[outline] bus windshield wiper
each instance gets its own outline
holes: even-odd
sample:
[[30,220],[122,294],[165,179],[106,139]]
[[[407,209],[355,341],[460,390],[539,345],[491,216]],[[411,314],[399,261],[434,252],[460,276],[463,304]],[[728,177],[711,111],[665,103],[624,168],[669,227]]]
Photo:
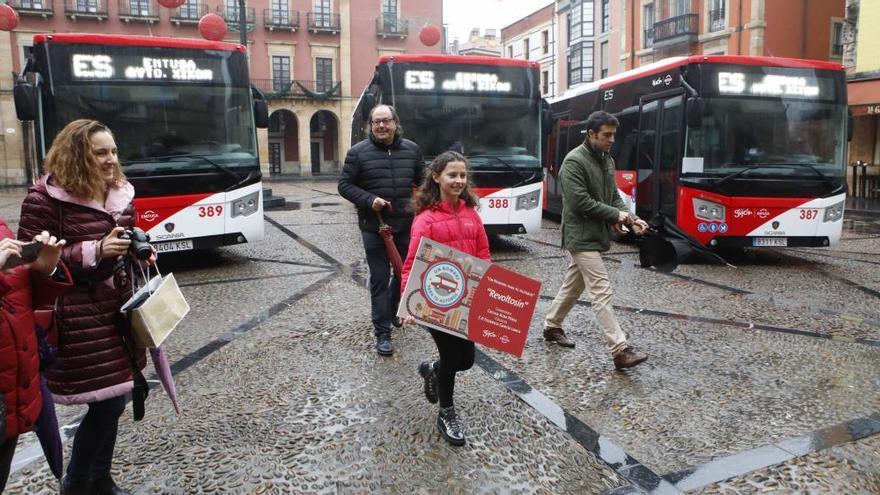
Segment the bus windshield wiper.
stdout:
[[228,191],[234,189],[251,178],[250,171],[243,180],[241,176],[228,167],[220,163],[208,158],[209,154],[182,154],[180,155],[171,155],[157,156],[141,159],[127,161],[123,166],[138,163],[149,163],[154,161],[169,162],[182,158],[196,158],[202,160],[225,173],[237,182],[225,190]]
[[717,187],[733,179],[744,175],[754,170],[764,168],[776,168],[795,169],[804,166],[817,174],[826,181],[830,179],[819,171],[817,168],[808,164],[794,163],[763,163],[746,166],[742,169],[725,176],[716,181],[713,185]]
[[534,174],[528,177],[527,177],[519,170],[515,167],[499,157],[495,155],[471,155],[467,158],[488,158],[493,159],[497,161],[507,168],[514,172],[519,178],[520,182],[510,187],[517,187],[530,180],[534,177]]

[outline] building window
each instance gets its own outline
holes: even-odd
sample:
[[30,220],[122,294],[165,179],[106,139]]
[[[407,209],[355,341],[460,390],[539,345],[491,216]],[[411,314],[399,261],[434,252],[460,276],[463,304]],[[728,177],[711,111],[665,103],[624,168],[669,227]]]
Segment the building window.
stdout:
[[546,30],[542,32],[542,54],[546,54],[545,55],[549,53],[549,31]]
[[644,44],[644,48],[649,48],[653,46],[654,36],[655,11],[654,4],[648,4],[643,7]]
[[586,82],[591,82],[593,79],[593,48],[594,46],[592,42],[581,42],[571,47],[567,58],[568,66],[568,86]]
[[21,0],[20,7],[24,10],[43,10],[43,0]]
[[398,4],[397,0],[382,0],[382,12],[383,22],[386,32],[397,32],[398,30],[397,14],[398,10]]
[[274,24],[281,25],[290,25],[290,16],[288,4],[288,0],[272,0],[271,4],[272,12],[272,20]]
[[691,0],[670,0],[670,17],[675,17],[685,15],[690,13],[690,4]]
[[834,57],[843,57],[843,23],[836,21],[832,23],[832,44],[831,55]]
[[273,88],[274,92],[280,92],[288,90],[291,82],[291,71],[290,56],[272,56],[272,66]]
[[530,45],[529,40],[530,39],[527,38],[523,39],[523,45],[524,59],[529,61],[530,57]]
[[150,16],[149,5],[149,0],[129,0],[129,15],[134,16],[141,17],[145,17]]
[[725,17],[725,0],[711,0],[709,13],[710,17],[709,30],[711,32],[723,30],[726,26]]
[[97,0],[76,0],[76,11],[86,13],[94,13],[98,12],[98,7]]
[[315,26],[320,27],[331,27],[332,23],[331,14],[331,0],[315,0],[314,18]]
[[601,28],[601,32],[607,32],[611,29],[610,22],[610,0],[602,0],[601,9],[602,21]]
[[178,17],[186,19],[200,19],[199,11],[199,7],[198,0],[186,0],[179,8]]
[[507,46],[507,58],[514,58],[513,50],[513,46],[509,46],[511,45]]
[[571,8],[568,18],[568,45],[572,46],[580,41],[581,38],[594,36],[594,4],[592,0],[572,0]]
[[600,44],[600,78],[604,78],[608,76],[609,66],[609,51],[608,42],[606,41]]
[[541,85],[542,95],[547,96],[549,93],[549,71],[541,71]]
[[329,91],[332,86],[332,67],[333,59],[329,58],[316,58],[316,69],[315,73],[316,79],[316,91],[321,92]]

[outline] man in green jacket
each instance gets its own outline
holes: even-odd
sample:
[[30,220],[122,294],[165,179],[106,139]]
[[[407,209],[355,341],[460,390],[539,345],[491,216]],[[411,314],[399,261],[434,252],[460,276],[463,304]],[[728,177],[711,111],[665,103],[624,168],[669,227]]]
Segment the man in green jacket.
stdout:
[[619,122],[612,114],[598,110],[590,115],[586,123],[587,134],[584,143],[567,154],[558,176],[563,196],[562,229],[562,247],[570,252],[571,260],[560,288],[545,318],[544,337],[546,341],[556,343],[564,347],[574,347],[574,343],[567,338],[562,328],[562,322],[588,284],[593,307],[599,324],[603,331],[616,368],[621,369],[638,365],[647,359],[647,355],[631,350],[614,314],[611,302],[612,292],[608,275],[600,254],[610,248],[610,226],[617,224],[629,226],[639,236],[648,229],[647,223],[631,214],[621,199],[616,186],[614,162],[609,153],[614,141]]

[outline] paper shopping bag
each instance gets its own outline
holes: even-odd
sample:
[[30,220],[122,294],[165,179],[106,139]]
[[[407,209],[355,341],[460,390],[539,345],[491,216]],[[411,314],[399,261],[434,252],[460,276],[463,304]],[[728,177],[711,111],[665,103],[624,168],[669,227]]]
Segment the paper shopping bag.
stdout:
[[153,277],[142,287],[122,306],[121,311],[131,313],[132,332],[138,344],[144,347],[154,348],[160,346],[169,335],[189,312],[190,308],[176,282],[173,273],[165,275],[157,275]]

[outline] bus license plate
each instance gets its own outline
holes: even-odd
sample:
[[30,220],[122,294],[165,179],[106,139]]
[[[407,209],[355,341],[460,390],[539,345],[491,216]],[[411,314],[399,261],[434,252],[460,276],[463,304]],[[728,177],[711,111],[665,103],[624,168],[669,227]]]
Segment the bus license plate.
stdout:
[[193,250],[193,240],[181,240],[181,241],[177,241],[157,243],[153,244],[158,253],[165,252]]
[[787,247],[787,238],[783,237],[758,237],[753,239],[753,246],[758,247]]

